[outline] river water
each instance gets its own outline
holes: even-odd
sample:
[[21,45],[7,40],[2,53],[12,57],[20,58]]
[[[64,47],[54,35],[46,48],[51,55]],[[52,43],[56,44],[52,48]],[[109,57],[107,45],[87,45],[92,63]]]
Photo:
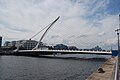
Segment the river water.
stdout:
[[84,80],[94,71],[104,62],[106,61],[104,60],[90,60],[74,59],[57,59],[49,58],[33,57],[17,56],[0,56],[0,80]]

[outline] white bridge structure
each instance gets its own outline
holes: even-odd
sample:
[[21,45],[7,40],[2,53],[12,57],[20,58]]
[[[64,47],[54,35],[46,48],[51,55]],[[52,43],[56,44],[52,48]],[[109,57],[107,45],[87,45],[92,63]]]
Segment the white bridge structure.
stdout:
[[23,55],[30,55],[28,54],[33,55],[45,55],[56,54],[60,53],[61,54],[90,54],[103,55],[112,55],[112,52],[110,51],[87,51],[73,50],[19,50],[16,52],[15,50],[14,53],[17,53]]
[[[92,54],[105,55],[112,55],[112,54],[111,50],[110,52],[106,51],[88,51],[74,50],[43,50],[39,48],[39,46],[42,41],[42,40],[48,31],[49,29],[50,31],[50,29],[53,25],[54,23],[55,25],[56,21],[61,17],[59,16],[58,18],[54,20],[54,21],[44,28],[39,32],[29,39],[30,40],[38,34],[45,29],[46,29],[39,41],[37,45],[31,50],[19,50],[19,47],[21,46],[18,46],[16,50],[12,51],[17,54],[28,55],[38,55],[42,54],[40,55],[54,54],[54,53],[57,54],[55,53],[68,54]],[[22,44],[18,44],[20,45]]]

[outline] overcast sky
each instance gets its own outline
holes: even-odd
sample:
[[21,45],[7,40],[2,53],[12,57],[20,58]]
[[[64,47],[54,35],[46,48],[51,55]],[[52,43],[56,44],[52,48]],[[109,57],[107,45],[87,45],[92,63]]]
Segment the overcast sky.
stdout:
[[[42,41],[47,44],[49,45],[53,45],[61,43],[65,44],[69,46],[76,46],[79,48],[90,48],[94,47],[98,45],[105,49],[108,49],[117,47],[117,37],[115,31],[119,26],[120,3],[120,0],[0,0],[0,34],[3,38],[3,42],[8,41],[13,41],[24,39],[28,39],[38,32],[43,28],[53,21],[59,16],[60,16],[60,18],[53,26],[47,34]],[[39,40],[42,34],[42,33],[32,39],[35,40]]]

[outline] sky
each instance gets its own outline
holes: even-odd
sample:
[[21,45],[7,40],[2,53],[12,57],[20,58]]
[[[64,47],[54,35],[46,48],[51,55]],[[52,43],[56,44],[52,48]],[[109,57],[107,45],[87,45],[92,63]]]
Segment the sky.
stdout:
[[[79,48],[92,48],[98,45],[104,49],[112,49],[110,48],[116,49],[117,47],[117,36],[115,30],[120,27],[119,26],[120,2],[120,0],[0,0],[0,34],[3,38],[3,44],[5,41],[9,41],[26,40],[28,39],[45,27],[53,21],[60,15],[60,19],[56,22],[45,36],[42,41],[43,42],[47,45],[51,45],[53,46],[57,44],[64,44],[70,46],[75,46]],[[44,31],[32,39],[38,41],[44,32]]]

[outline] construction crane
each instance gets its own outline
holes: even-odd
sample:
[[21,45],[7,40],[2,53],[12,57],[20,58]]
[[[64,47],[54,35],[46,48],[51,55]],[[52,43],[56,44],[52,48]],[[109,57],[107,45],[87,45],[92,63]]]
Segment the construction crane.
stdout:
[[[56,22],[60,18],[60,16],[56,19],[54,21],[41,30],[43,29],[36,34],[28,40],[30,40],[44,30],[43,30],[46,29],[36,46],[35,46],[35,48],[32,49],[35,50],[38,49],[38,47],[40,44],[42,40],[49,30],[51,29],[51,28]],[[47,28],[47,29],[46,28]]]

